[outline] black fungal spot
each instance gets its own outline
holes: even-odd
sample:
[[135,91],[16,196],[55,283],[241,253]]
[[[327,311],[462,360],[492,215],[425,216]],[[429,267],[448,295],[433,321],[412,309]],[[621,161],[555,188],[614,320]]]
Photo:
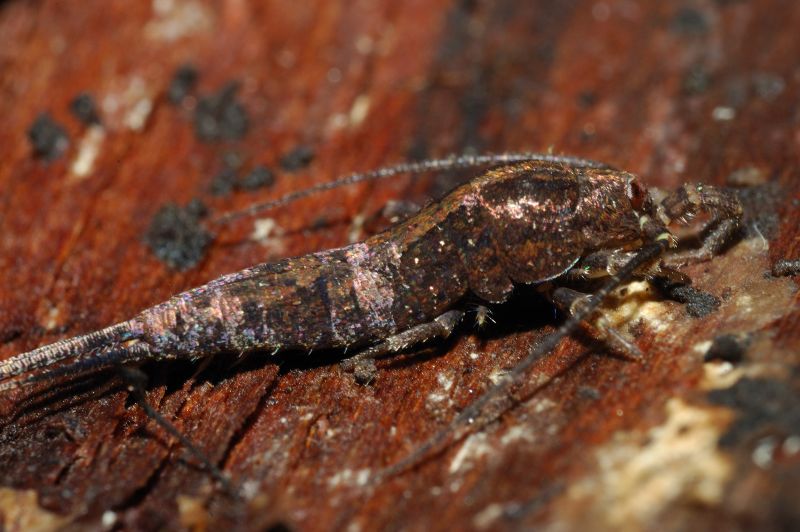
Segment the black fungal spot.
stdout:
[[688,314],[697,318],[705,316],[717,310],[721,303],[718,297],[711,294],[699,290],[690,286],[680,286],[672,288],[669,296],[673,298],[677,301],[686,304],[686,309]]
[[236,186],[238,178],[234,169],[229,167],[226,167],[216,174],[212,180],[209,191],[212,195],[219,196],[225,196],[230,194]]
[[736,410],[740,413],[718,442],[721,447],[732,447],[763,436],[765,431],[769,431],[772,435],[785,436],[795,434],[800,426],[800,391],[790,383],[774,379],[742,377],[732,386],[726,389],[709,391],[708,400],[715,405],[725,406]]
[[598,389],[590,386],[581,386],[576,390],[580,397],[589,400],[598,400],[603,396]]
[[185,209],[188,213],[197,218],[203,218],[208,215],[209,211],[208,208],[203,201],[198,198],[194,198],[186,205]]
[[212,240],[212,236],[200,223],[195,207],[182,208],[175,204],[171,203],[161,208],[154,216],[144,237],[144,241],[158,258],[172,268],[180,270],[185,270],[194,266],[203,258],[206,249]]
[[768,101],[773,101],[785,90],[786,84],[782,77],[774,74],[764,72],[760,72],[753,75],[752,81],[754,90],[757,96]]
[[696,9],[685,7],[678,10],[675,14],[670,24],[671,31],[679,35],[686,36],[702,36],[709,32],[709,24],[704,14]]
[[717,310],[721,303],[720,299],[713,295],[702,291],[685,284],[673,283],[664,278],[655,278],[654,283],[665,295],[668,298],[686,305],[687,313],[691,316],[697,318],[703,317]]
[[49,113],[41,113],[28,130],[27,134],[34,151],[35,156],[48,161],[52,161],[58,159],[66,150],[69,145],[69,140],[66,131],[61,125],[54,121]]
[[280,521],[275,521],[277,522],[271,524],[265,528],[265,532],[293,532],[295,529],[288,524],[284,522]]
[[283,156],[280,161],[280,165],[283,170],[291,172],[299,170],[309,165],[312,161],[315,155],[313,149],[307,146],[302,145],[295,148]]
[[747,338],[740,338],[735,335],[729,334],[724,334],[716,337],[713,341],[712,344],[704,356],[704,361],[720,360],[735,363],[741,362],[744,358],[747,348],[749,342]]
[[254,168],[239,180],[237,184],[238,188],[245,190],[255,190],[263,187],[267,187],[273,185],[275,181],[274,173],[268,168],[262,165],[259,165]]
[[98,110],[96,104],[92,95],[86,92],[82,92],[75,97],[70,103],[69,107],[73,115],[85,125],[89,126],[94,125],[98,125],[101,123]]
[[239,85],[235,82],[230,82],[221,88],[217,93],[201,98],[198,102],[194,116],[194,127],[197,138],[204,141],[236,140],[242,138],[247,131],[249,123],[247,114],[243,106],[236,98]]
[[592,107],[598,102],[598,97],[596,93],[592,91],[586,90],[579,93],[577,97],[577,102],[579,106],[583,109],[587,109]]
[[180,104],[185,98],[191,94],[197,82],[199,75],[195,67],[189,64],[180,66],[174,73],[167,90],[167,97],[170,102],[174,104]]
[[691,67],[687,72],[682,83],[682,87],[684,92],[691,95],[698,95],[706,92],[709,88],[711,84],[711,75],[703,65],[697,64]]

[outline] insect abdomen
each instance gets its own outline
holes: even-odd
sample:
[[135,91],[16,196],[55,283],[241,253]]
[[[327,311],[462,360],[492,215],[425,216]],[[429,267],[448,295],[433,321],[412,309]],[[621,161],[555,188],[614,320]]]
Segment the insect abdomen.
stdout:
[[[453,273],[451,261],[460,265],[454,252],[437,256],[427,251],[418,255],[401,253],[398,243],[381,234],[367,242],[258,266],[236,274],[236,282],[223,278],[176,296],[164,303],[145,311],[135,319],[143,333],[142,338],[161,352],[182,356],[194,356],[225,350],[325,349],[364,345],[387,337],[421,322],[432,320],[461,297],[467,290],[462,269]],[[424,249],[429,243],[418,242]]]

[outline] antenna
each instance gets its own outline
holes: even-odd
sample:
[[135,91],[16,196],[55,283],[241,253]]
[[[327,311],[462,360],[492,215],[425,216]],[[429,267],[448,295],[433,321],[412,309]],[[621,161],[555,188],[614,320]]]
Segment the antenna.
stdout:
[[608,165],[594,161],[577,157],[535,153],[504,153],[500,154],[466,155],[452,156],[440,159],[431,159],[414,162],[402,163],[362,173],[356,173],[332,181],[289,193],[280,198],[253,205],[245,209],[221,215],[210,222],[216,225],[228,223],[234,220],[254,215],[275,208],[286,205],[303,198],[322,192],[353,184],[384,179],[403,173],[416,174],[431,171],[442,171],[460,168],[506,164],[518,162],[536,161],[558,163],[587,168],[611,168]]

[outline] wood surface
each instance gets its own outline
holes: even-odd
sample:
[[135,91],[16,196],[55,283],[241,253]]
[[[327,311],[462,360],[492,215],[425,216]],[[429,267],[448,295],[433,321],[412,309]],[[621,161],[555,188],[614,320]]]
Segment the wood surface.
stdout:
[[[10,0],[0,7],[0,358],[109,325],[180,291],[254,264],[346,244],[367,234],[375,216],[389,198],[424,202],[470,176],[469,171],[339,189],[220,229],[197,265],[180,270],[165,265],[144,241],[154,216],[165,204],[201,199],[215,215],[347,174],[409,159],[466,152],[547,150],[601,160],[639,174],[648,185],[669,188],[687,181],[723,184],[744,179],[748,218],[744,239],[711,262],[686,268],[696,287],[719,298],[719,308],[699,318],[639,283],[606,311],[646,354],[639,363],[612,356],[589,337],[572,337],[532,369],[513,409],[409,472],[373,485],[374,472],[403,458],[477,397],[560,322],[549,305],[529,289],[492,315],[497,323],[479,331],[468,320],[451,339],[409,357],[380,363],[376,381],[360,386],[329,354],[273,358],[259,352],[236,364],[234,356],[220,356],[205,367],[189,362],[147,363],[148,398],[242,487],[243,497],[227,498],[191,456],[143,413],[113,374],[0,397],[0,521],[3,529],[201,529],[262,530],[277,527],[302,530],[457,529],[785,530],[800,527],[800,308],[794,278],[769,275],[774,260],[800,257],[798,154],[800,150],[800,3],[789,0],[626,0],[261,2],[184,0],[71,2]],[[248,123],[240,138],[198,138],[193,121],[199,103],[233,81]],[[214,196],[211,182],[234,159],[241,174],[261,164],[275,170],[275,185]],[[59,157],[36,157],[27,133],[38,116],[46,111],[65,131],[70,143]],[[190,96],[172,104],[168,91],[176,69],[190,63],[199,79]],[[86,126],[70,110],[70,102],[83,91],[93,96],[102,126]],[[739,334],[740,361],[723,345],[722,361],[703,361],[715,337]],[[301,145],[315,154],[308,167],[282,170],[280,159]]]

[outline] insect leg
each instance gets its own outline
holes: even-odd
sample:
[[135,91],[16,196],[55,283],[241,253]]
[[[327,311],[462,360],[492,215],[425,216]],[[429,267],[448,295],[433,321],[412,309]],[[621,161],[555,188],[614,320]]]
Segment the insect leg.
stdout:
[[715,226],[711,227],[703,241],[701,247],[695,250],[672,254],[664,259],[665,266],[676,267],[691,263],[702,262],[710,260],[713,256],[717,255],[733,237],[739,229],[739,220],[729,219],[719,221]]
[[[466,435],[469,429],[480,419],[484,425],[488,420],[497,418],[513,405],[513,400],[509,397],[508,390],[532,365],[557,346],[563,338],[573,333],[587,317],[591,315],[613,290],[641,268],[653,262],[661,256],[671,243],[671,234],[663,233],[654,237],[653,241],[645,244],[616,274],[610,276],[603,286],[589,299],[584,299],[574,307],[574,312],[557,331],[545,338],[521,361],[496,384],[456,416],[450,424],[432,436],[403,459],[381,471],[374,479],[378,481],[411,469],[418,465],[431,456],[443,452],[446,441],[458,441]],[[506,401],[495,401],[500,396]]]
[[236,492],[230,482],[229,478],[186,436],[148,402],[144,390],[147,380],[146,374],[139,369],[118,365],[117,370],[121,378],[126,382],[129,391],[148,417],[152,419],[168,433],[177,439],[180,443],[184,447],[200,461],[205,469],[218,481],[228,493],[236,496]]
[[411,346],[436,338],[446,338],[463,318],[464,312],[459,310],[451,310],[434,319],[433,321],[415,326],[390,337],[378,344],[369,348],[342,362],[342,367],[348,371],[355,370],[357,379],[361,382],[371,380],[370,376],[374,373],[374,359],[401,351]]
[[[635,360],[641,359],[642,354],[638,347],[627,339],[609,323],[602,314],[595,318],[594,324],[585,319],[582,324],[591,335],[599,339],[610,347],[614,352]],[[562,311],[570,315],[574,315],[577,308],[586,303],[583,301],[592,296],[564,287],[559,287],[552,292],[551,299]]]
[[566,279],[579,281],[581,280],[602,278],[607,277],[615,272],[634,256],[636,252],[625,251],[617,249],[603,250],[590,254],[581,260],[579,264],[566,273]]
[[687,184],[665,197],[658,207],[658,215],[665,224],[675,221],[686,223],[699,212],[711,214],[711,219],[704,228],[705,235],[702,245],[699,249],[670,255],[664,261],[667,266],[678,266],[688,263],[708,260],[722,249],[736,233],[740,226],[743,213],[741,203],[733,191],[708,185],[691,185]]

